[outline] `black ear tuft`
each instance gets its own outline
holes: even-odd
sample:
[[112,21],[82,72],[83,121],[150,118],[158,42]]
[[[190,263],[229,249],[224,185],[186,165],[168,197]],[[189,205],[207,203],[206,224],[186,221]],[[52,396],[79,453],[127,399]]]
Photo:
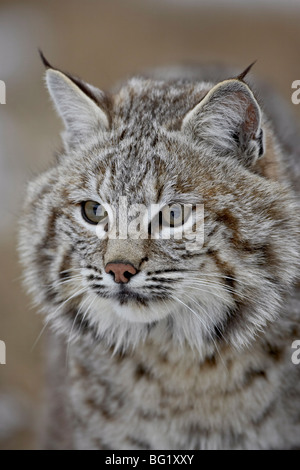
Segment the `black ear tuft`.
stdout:
[[39,54],[44,65],[46,69],[50,69],[49,68],[53,69],[55,67],[52,67],[52,66],[45,57],[42,51],[40,50],[42,49],[38,49]]
[[236,77],[237,80],[243,81],[245,77],[250,71],[253,66],[254,66],[257,61],[256,59],[255,61],[250,64],[243,72]]

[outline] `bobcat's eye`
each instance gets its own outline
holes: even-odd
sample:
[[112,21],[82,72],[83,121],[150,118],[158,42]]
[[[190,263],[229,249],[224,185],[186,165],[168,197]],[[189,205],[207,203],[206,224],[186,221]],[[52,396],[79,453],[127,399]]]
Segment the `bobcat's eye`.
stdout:
[[188,219],[191,214],[192,210],[189,205],[177,204],[169,205],[164,207],[161,212],[161,222],[163,226],[174,228],[183,225]]
[[86,201],[81,203],[81,210],[83,218],[89,223],[95,225],[99,223],[99,222],[104,223],[108,217],[108,213],[107,212],[102,205],[94,201]]

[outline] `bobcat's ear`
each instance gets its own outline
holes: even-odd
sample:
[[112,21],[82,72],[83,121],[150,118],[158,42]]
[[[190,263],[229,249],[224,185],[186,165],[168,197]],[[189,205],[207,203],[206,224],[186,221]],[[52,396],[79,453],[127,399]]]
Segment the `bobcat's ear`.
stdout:
[[222,156],[232,155],[237,157],[246,165],[251,165],[264,154],[263,143],[263,132],[261,128],[261,112],[258,104],[253,94],[248,86],[240,80],[236,79],[231,79],[222,82],[213,87],[200,102],[191,110],[185,116],[182,123],[182,131],[189,135],[199,144]]
[[68,146],[82,142],[96,132],[108,130],[109,126],[108,97],[102,91],[78,79],[52,68],[48,68],[46,72],[46,81],[49,92],[57,110],[65,125],[66,131],[63,136]]

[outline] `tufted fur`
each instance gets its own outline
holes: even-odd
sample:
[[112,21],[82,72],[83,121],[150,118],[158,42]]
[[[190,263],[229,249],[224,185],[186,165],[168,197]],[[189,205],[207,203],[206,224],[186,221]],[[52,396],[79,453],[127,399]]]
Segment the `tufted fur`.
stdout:
[[[68,423],[68,443],[62,439],[63,427],[50,425],[47,447],[72,446],[76,448],[223,449],[288,448],[300,445],[299,370],[291,361],[291,342],[299,337],[299,294],[295,286],[299,275],[299,198],[292,174],[299,171],[297,148],[280,131],[280,119],[286,119],[283,107],[270,107],[273,121],[267,118],[268,98],[264,112],[247,83],[224,74],[222,82],[216,82],[212,73],[207,81],[200,69],[175,69],[130,79],[109,95],[78,79],[49,67],[46,76],[47,85],[56,107],[65,124],[64,149],[50,169],[29,184],[20,233],[20,254],[25,272],[25,282],[53,331],[62,351],[54,367],[65,367],[66,355],[68,363],[65,381],[57,388],[54,400],[63,402],[63,421]],[[89,225],[81,216],[81,201],[91,200],[117,208],[120,195],[127,197],[128,204],[204,204],[204,245],[189,251],[185,240],[139,239],[114,240],[98,238],[95,226]],[[104,270],[105,265],[115,260],[131,262],[139,271],[122,290]],[[128,217],[121,211],[120,218]]]

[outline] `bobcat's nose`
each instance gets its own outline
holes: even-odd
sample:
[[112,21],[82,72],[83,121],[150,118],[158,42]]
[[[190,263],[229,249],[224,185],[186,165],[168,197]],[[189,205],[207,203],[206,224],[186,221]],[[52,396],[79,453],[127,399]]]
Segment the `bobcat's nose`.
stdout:
[[105,267],[105,272],[112,275],[116,283],[128,283],[128,282],[132,276],[133,277],[137,272],[137,271],[134,266],[130,263],[126,262],[123,263],[119,262],[109,262]]

